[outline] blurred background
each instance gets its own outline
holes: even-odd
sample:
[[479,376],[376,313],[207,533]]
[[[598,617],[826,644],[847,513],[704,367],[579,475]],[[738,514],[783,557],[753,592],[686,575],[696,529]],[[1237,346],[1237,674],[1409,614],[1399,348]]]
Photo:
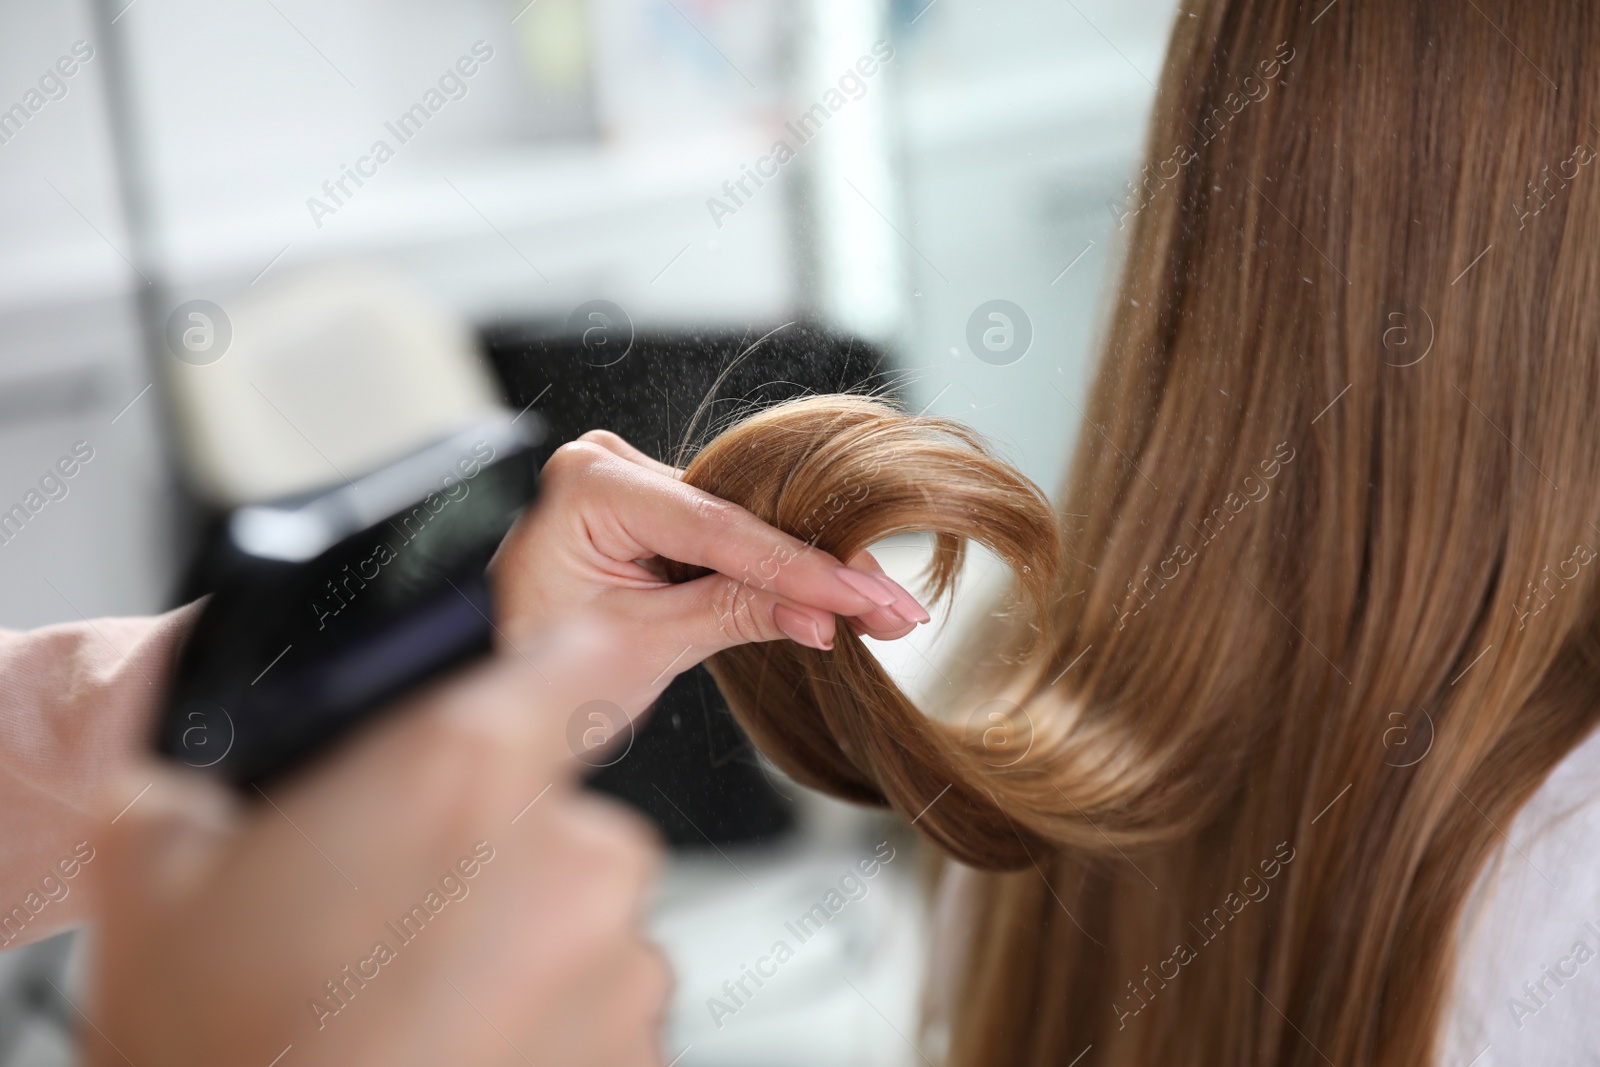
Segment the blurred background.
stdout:
[[[1114,208],[1133,174],[1174,8],[1172,0],[451,0],[63,0],[0,5],[0,388],[0,627],[24,628],[100,615],[157,613],[197,590],[187,570],[230,472],[250,464],[216,436],[252,413],[214,392],[233,355],[279,371],[268,396],[289,426],[378,427],[389,415],[381,338],[326,310],[355,303],[390,322],[449,323],[481,359],[505,402],[540,413],[558,441],[602,424],[669,458],[722,369],[743,358],[714,396],[738,405],[838,387],[890,389],[909,407],[967,420],[1048,490],[1062,477],[1119,239]],[[680,973],[668,1053],[691,1065],[913,1064],[937,1056],[938,1034],[917,1029],[926,927],[922,861],[889,822],[824,801],[777,777],[748,749],[703,673],[681,678],[624,760],[601,771],[599,783],[655,816],[675,848],[656,923]],[[75,1012],[45,979],[74,992],[81,956],[71,935],[0,956],[0,1065],[71,1063]],[[737,1011],[724,990],[860,859],[896,855],[834,920]],[[939,685],[937,630],[882,652],[910,688]],[[93,451],[62,497],[33,494],[50,466]],[[879,554],[897,578],[915,570],[919,545],[909,540]],[[182,415],[196,397],[213,404],[209,429]],[[262,454],[302,446],[284,431],[255,445]]]

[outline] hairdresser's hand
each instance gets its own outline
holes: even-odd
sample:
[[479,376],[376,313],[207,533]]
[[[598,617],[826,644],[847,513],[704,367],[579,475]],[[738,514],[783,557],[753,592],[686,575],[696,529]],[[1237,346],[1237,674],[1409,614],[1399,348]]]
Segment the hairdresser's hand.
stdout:
[[[307,773],[242,810],[213,786],[154,767],[139,780],[156,782],[115,826],[98,863],[104,918],[95,944],[94,983],[84,1034],[91,1064],[181,1067],[279,1062],[296,1067],[353,1064],[541,1064],[660,1067],[657,1030],[671,985],[665,963],[639,932],[657,847],[643,824],[622,809],[574,788],[561,711],[582,692],[543,681],[515,656],[421,695]],[[527,715],[529,693],[561,705]]]
[[[769,526],[742,508],[682,483],[676,470],[646,456],[613,433],[595,430],[558,450],[544,468],[539,503],[524,515],[503,543],[492,566],[502,611],[512,625],[537,628],[556,624],[580,610],[596,611],[627,636],[629,665],[647,680],[659,672],[680,672],[724,648],[743,643],[787,638],[820,650],[832,647],[836,616],[847,616],[858,631],[884,640],[903,636],[929,616],[910,594],[886,577],[870,554],[861,552],[846,569],[837,559]],[[664,582],[656,564],[661,557],[718,572],[678,586]]]

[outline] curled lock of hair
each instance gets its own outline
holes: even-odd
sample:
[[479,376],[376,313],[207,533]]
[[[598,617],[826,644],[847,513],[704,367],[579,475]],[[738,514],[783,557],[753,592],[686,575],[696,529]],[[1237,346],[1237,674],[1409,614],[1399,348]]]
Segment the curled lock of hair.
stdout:
[[[933,536],[934,551],[928,574],[933,599],[949,597],[968,540],[983,544],[1009,565],[1041,628],[1059,565],[1059,534],[1055,514],[1038,487],[989,451],[973,432],[949,420],[906,415],[884,401],[858,396],[817,396],[779,405],[740,422],[711,441],[686,468],[685,481],[744,507],[775,526],[843,560],[897,532],[924,531]],[[891,806],[916,823],[931,839],[965,864],[996,870],[1023,867],[1046,843],[1025,814],[1037,805],[1015,795],[1020,779],[995,767],[977,732],[929,718],[903,694],[859,637],[840,625],[832,652],[822,652],[785,641],[737,646],[713,656],[708,665],[739,722],[759,747],[795,780],[853,802]],[[681,581],[705,572],[677,566],[672,576]],[[761,568],[769,579],[784,559]]]

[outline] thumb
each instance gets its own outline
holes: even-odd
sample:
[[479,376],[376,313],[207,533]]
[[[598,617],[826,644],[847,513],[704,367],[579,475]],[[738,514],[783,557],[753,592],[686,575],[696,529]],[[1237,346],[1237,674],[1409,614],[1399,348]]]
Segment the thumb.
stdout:
[[649,616],[658,622],[660,629],[692,647],[692,654],[676,665],[680,671],[720,651],[742,644],[789,639],[811,648],[831,651],[836,633],[836,616],[829,611],[793,601],[737,579],[713,573],[668,589],[648,591],[654,606]]

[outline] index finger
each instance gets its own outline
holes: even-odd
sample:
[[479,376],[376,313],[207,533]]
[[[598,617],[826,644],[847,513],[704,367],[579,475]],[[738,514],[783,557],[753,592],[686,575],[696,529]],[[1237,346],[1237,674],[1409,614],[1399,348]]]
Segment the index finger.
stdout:
[[[901,593],[874,575],[850,568],[831,555],[768,524],[744,508],[648,468],[627,461],[593,443],[578,443],[562,448],[546,467],[558,488],[579,495],[579,509],[598,547],[615,561],[626,561],[656,555],[692,566],[703,567],[789,600],[841,615],[856,616],[895,604]],[[569,486],[566,481],[569,466],[574,476]]]
[[628,461],[674,479],[680,479],[683,473],[681,469],[655,459],[634,446],[624,438],[609,430],[598,429],[585,432],[576,440],[595,444]]

